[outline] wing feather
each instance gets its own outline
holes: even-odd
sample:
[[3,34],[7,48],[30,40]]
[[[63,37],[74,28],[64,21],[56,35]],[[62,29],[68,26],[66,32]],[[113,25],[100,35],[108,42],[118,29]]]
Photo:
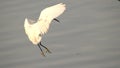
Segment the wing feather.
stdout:
[[57,17],[63,13],[66,8],[65,9],[65,4],[61,3],[58,4],[47,8],[46,8],[42,11],[41,11],[40,15],[39,20],[42,19],[47,19],[45,18],[50,19],[51,19],[51,20]]

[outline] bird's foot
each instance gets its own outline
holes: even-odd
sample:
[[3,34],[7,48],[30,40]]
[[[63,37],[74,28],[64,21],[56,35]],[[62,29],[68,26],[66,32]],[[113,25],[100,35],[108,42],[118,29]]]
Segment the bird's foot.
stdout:
[[45,56],[44,52],[41,52],[41,55],[45,57]]
[[42,45],[41,41],[38,45],[41,51],[41,55],[44,56],[45,56],[44,52],[41,47],[41,46],[45,49],[45,53],[48,53],[46,52],[51,53],[51,52],[48,48],[43,45]]
[[48,53],[46,52],[51,53],[53,53],[47,48],[45,52]]

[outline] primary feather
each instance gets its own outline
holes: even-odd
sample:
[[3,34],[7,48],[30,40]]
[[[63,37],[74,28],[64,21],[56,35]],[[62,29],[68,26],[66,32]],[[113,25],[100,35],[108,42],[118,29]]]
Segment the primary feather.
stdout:
[[42,11],[41,10],[40,16],[37,22],[32,24],[30,24],[30,22],[26,17],[24,24],[25,31],[29,39],[33,44],[37,44],[41,41],[42,37],[42,35],[46,33],[48,31],[49,27],[50,24],[52,20],[62,14],[66,8],[65,9],[65,4],[61,3],[58,4],[47,8]]

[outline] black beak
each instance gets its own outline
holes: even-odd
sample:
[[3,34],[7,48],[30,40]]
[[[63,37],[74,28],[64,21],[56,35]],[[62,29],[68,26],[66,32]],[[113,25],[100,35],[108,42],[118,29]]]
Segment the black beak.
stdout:
[[54,20],[60,23],[61,22],[57,19],[55,18],[52,20]]

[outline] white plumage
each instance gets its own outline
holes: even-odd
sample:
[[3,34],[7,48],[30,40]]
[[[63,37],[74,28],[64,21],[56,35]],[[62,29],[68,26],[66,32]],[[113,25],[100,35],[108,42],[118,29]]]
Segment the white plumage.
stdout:
[[[65,9],[65,4],[61,3],[58,4],[47,8],[46,8],[42,11],[41,12],[38,20],[36,20],[38,21],[32,24],[30,24],[31,20],[30,22],[26,17],[24,24],[25,32],[27,35],[30,41],[34,44],[39,46],[40,50],[43,51],[42,50],[41,47],[39,45],[41,45],[43,47],[49,52],[49,51],[46,47],[41,44],[42,35],[43,35],[48,31],[49,27],[50,24],[52,20],[53,20],[57,17],[63,13],[66,8]],[[44,54],[43,55],[45,54],[42,52]]]

